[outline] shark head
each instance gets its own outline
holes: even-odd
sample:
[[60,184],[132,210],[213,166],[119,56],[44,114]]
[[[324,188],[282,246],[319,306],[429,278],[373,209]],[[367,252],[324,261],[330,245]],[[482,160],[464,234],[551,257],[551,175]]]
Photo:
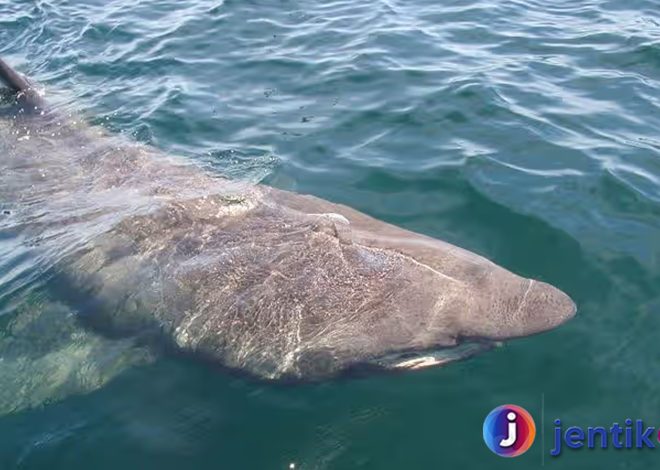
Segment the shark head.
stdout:
[[372,238],[372,248],[396,257],[403,257],[410,270],[406,276],[409,280],[407,288],[396,292],[397,304],[405,307],[395,317],[392,329],[396,332],[390,345],[381,344],[382,351],[369,361],[390,369],[415,369],[441,365],[476,354],[501,342],[529,336],[554,329],[574,317],[577,307],[568,295],[547,283],[519,276],[477,255],[436,240],[428,240],[417,234],[406,234],[406,237],[394,238],[379,236]]
[[547,283],[522,277],[476,254],[445,242],[393,226],[346,207],[308,196],[292,198],[286,193],[275,191],[274,198],[283,204],[323,221],[318,223],[328,236],[337,238],[343,265],[348,272],[362,274],[354,280],[362,286],[362,302],[355,302],[356,295],[346,296],[343,307],[347,309],[361,309],[353,323],[341,329],[345,333],[331,345],[334,352],[339,351],[339,361],[349,368],[363,364],[374,365],[388,369],[413,369],[444,364],[474,354],[502,341],[524,337],[554,329],[572,318],[576,312],[576,306],[568,295]]

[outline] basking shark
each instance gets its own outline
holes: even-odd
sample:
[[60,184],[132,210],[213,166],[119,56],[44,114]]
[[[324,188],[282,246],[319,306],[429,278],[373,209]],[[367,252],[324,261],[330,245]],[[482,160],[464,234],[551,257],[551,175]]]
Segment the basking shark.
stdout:
[[481,256],[445,242],[380,221],[351,208],[315,197],[228,179],[144,145],[137,144],[49,108],[30,82],[0,59],[0,76],[11,97],[2,109],[6,116],[0,120],[0,202],[3,208],[0,225],[4,238],[11,236],[38,261],[41,270],[52,273],[51,285],[60,300],[74,306],[81,324],[110,338],[140,338],[266,380],[320,380],[357,370],[407,370],[439,365],[471,354],[495,343],[551,330],[573,317],[577,309],[569,296],[549,284],[516,275]]

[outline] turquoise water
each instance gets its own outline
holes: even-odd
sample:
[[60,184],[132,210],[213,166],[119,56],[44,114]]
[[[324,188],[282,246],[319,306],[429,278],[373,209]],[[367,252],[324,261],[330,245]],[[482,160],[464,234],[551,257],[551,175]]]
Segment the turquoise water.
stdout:
[[[654,468],[660,451],[573,451],[550,459],[552,420],[560,417],[566,425],[606,425],[631,417],[660,426],[659,360],[660,294],[660,10],[657,1],[423,1],[155,1],[11,1],[0,1],[0,55],[37,81],[48,99],[118,133],[204,163],[219,171],[344,203],[382,219],[466,247],[520,274],[549,282],[568,292],[578,304],[578,317],[554,332],[516,341],[465,362],[411,374],[297,386],[256,384],[180,358],[137,359],[106,383],[82,393],[41,400],[0,417],[0,468],[285,469],[293,462],[299,469],[504,468]],[[502,459],[490,453],[480,437],[483,419],[493,407],[510,402],[526,407],[535,417],[540,434],[531,450],[517,459]],[[6,286],[0,286],[4,328],[16,312],[29,307]],[[38,331],[24,347],[36,358],[45,331]],[[0,377],[0,386],[11,391],[11,377]]]

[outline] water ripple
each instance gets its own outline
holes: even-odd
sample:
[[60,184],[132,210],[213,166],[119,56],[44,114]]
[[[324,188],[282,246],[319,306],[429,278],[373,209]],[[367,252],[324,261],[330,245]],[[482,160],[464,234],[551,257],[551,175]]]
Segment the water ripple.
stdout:
[[[66,110],[84,111],[92,122],[230,174],[315,194],[483,253],[507,266],[561,285],[580,299],[581,317],[566,330],[566,350],[545,349],[542,359],[564,373],[567,350],[577,357],[609,357],[608,361],[583,359],[566,372],[614,389],[630,377],[654,392],[650,336],[636,347],[631,335],[654,330],[660,273],[660,23],[657,0],[558,1],[424,0],[307,1],[227,0],[81,0],[0,0],[0,55],[37,80],[49,99]],[[38,286],[44,279],[30,270],[29,253],[13,246],[0,252],[0,300],[9,306],[24,286]],[[289,448],[319,467],[360,461],[348,440],[331,438],[320,448]],[[364,459],[365,465],[407,467],[414,456],[417,468],[434,466],[412,451],[401,457]],[[499,382],[467,381],[460,370],[454,378],[486,404],[493,400],[483,392]],[[340,428],[337,435],[361,429],[329,416],[310,426],[312,430]],[[622,336],[627,339],[620,359],[600,355]],[[463,392],[435,388],[421,378],[418,385],[460,402]],[[471,467],[457,456],[442,456],[444,466]],[[264,449],[262,464],[281,458],[279,451]],[[651,393],[640,398],[641,407],[658,409]],[[537,374],[538,362],[520,365],[527,374]],[[486,361],[479,373],[487,375],[492,366]],[[7,237],[0,224],[0,248]],[[135,428],[134,435],[152,432]],[[369,398],[382,391],[367,390]],[[413,428],[404,416],[393,414]]]

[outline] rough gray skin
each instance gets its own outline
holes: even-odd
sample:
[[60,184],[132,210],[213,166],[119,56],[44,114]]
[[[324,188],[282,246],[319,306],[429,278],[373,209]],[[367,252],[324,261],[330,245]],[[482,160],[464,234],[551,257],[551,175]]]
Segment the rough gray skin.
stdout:
[[184,351],[266,379],[321,379],[362,364],[414,368],[444,362],[437,349],[457,346],[468,340],[500,341],[534,334],[557,327],[575,314],[575,305],[568,296],[548,284],[519,277],[482,257],[452,245],[384,223],[349,208],[311,196],[300,195],[263,186],[234,183],[93,128],[54,116],[36,97],[20,103],[19,115],[0,124],[0,196],[14,208],[8,226],[26,240],[37,240],[44,265],[56,271],[67,292],[74,292],[84,318],[100,330],[122,335],[155,334]]

